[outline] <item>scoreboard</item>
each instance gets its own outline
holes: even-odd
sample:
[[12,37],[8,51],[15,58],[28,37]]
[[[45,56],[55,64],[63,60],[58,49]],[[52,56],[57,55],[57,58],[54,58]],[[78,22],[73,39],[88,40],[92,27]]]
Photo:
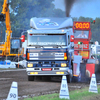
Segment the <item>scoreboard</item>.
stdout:
[[74,26],[73,24],[74,28],[73,26],[74,30],[89,30],[90,28],[90,22],[74,22]]

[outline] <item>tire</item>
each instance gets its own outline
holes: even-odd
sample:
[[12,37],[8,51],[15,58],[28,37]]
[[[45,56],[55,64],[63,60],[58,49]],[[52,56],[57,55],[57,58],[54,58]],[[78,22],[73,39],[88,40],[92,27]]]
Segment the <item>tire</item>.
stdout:
[[34,76],[28,76],[28,81],[34,81]]
[[51,77],[49,76],[43,76],[43,80],[50,81],[51,79]]
[[67,77],[67,83],[71,83],[72,79],[70,75],[65,76]]
[[42,76],[36,76],[35,79],[38,80],[42,80]]
[[47,79],[45,80],[50,81],[51,80],[51,76],[49,76],[45,78]]

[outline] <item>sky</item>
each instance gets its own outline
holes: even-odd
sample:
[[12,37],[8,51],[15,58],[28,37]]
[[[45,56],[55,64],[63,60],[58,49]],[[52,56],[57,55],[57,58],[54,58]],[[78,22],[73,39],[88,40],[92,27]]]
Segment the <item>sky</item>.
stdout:
[[[70,16],[73,17],[80,17],[81,16],[86,17],[90,17],[94,19],[97,17],[100,17],[100,0],[75,0],[75,1],[70,12]],[[56,8],[59,8],[63,10],[64,11],[65,11],[65,7],[64,0],[55,0],[55,2],[54,3]]]

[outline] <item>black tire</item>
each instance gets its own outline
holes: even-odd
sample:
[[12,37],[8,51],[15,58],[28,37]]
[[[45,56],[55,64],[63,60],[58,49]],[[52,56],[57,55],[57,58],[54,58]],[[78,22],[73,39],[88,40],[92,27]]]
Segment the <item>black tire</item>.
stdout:
[[34,81],[34,76],[28,76],[28,81]]
[[42,76],[36,76],[35,79],[38,80],[42,80]]
[[67,77],[67,83],[71,83],[72,79],[70,75],[65,76]]
[[43,76],[43,80],[50,81],[51,79],[51,77],[49,76]]

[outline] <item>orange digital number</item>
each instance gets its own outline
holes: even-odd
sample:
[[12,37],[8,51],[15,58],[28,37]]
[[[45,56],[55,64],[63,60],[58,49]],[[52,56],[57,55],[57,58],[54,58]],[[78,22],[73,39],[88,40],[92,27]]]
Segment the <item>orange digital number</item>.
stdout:
[[78,28],[83,29],[88,29],[90,27],[89,24],[90,23],[76,23],[75,25],[78,30]]
[[87,29],[88,27],[89,29],[89,23],[88,23],[85,25]]
[[80,28],[77,26],[80,24],[76,23],[76,28]]
[[83,23],[83,28],[85,28],[85,23]]

